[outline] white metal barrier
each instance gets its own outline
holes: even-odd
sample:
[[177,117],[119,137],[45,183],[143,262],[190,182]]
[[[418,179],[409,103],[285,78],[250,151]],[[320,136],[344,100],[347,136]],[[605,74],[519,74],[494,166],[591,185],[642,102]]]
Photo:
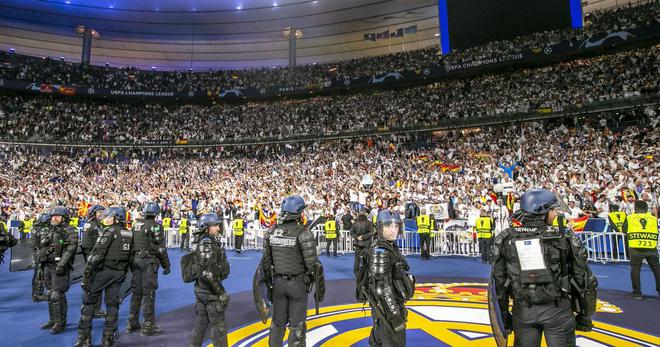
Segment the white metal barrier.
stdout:
[[[624,233],[606,232],[584,232],[575,233],[587,250],[588,260],[593,262],[610,263],[625,262],[629,260]],[[480,256],[479,243],[472,230],[464,228],[457,228],[453,230],[446,230],[436,231],[430,241],[430,254],[435,257],[442,256],[452,256],[475,257]],[[263,246],[263,237],[266,230],[257,222],[247,224],[244,234],[242,250],[261,250]],[[421,246],[419,236],[416,232],[406,232],[397,242],[404,255],[421,255]],[[354,253],[353,240],[348,230],[342,230],[337,233],[337,253],[342,254]],[[165,240],[167,248],[180,248],[182,237],[178,228],[166,228],[165,233]],[[325,237],[324,226],[320,224],[315,226],[312,231],[317,241],[317,254],[324,254],[327,246],[327,241]],[[235,245],[235,238],[227,225],[221,241],[227,250],[233,250]],[[7,229],[16,239],[29,239],[31,235],[20,232],[19,228],[13,227]],[[193,239],[192,234],[196,228],[193,226],[188,229],[191,234],[190,246],[193,250]],[[79,235],[81,241],[83,230],[79,229]]]

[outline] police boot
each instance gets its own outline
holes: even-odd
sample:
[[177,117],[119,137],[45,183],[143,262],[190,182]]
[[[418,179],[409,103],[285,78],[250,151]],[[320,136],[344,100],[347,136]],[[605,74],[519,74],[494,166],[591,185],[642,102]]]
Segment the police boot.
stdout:
[[144,324],[141,330],[141,335],[146,336],[160,335],[162,331],[159,327],[155,325],[155,291],[149,291],[144,295],[143,300],[143,304]]
[[304,321],[295,326],[289,326],[289,331],[288,346],[293,347],[306,347],[306,325]]
[[141,305],[142,296],[138,296],[133,293],[131,300],[127,327],[126,332],[131,333],[140,330],[141,326],[139,320],[139,316]]
[[91,347],[91,336],[88,331],[83,333],[79,331],[77,339],[74,345],[74,347]]
[[54,306],[52,302],[48,302],[49,321],[45,323],[40,326],[41,329],[51,329],[53,326],[55,322],[54,321]]
[[57,334],[61,333],[65,330],[66,326],[66,302],[64,298],[64,293],[58,292],[53,294],[60,299],[54,302],[53,303],[53,307],[54,315],[53,317],[54,323],[51,329],[51,334]]
[[109,347],[113,346],[118,338],[116,331],[105,331],[104,329],[102,340],[102,347]]

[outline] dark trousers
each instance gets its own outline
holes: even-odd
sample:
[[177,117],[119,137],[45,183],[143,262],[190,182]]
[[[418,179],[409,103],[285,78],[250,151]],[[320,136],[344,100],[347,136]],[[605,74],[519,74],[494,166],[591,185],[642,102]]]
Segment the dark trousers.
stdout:
[[[388,329],[384,327],[380,319],[374,318],[374,322],[372,328],[369,339],[369,345],[372,347],[404,347],[406,339],[406,330],[396,333],[395,337]],[[372,317],[377,317],[372,308],[372,310]]]
[[70,270],[67,269],[64,275],[60,276],[56,274],[56,265],[52,263],[46,263],[44,266],[44,282],[45,286],[48,291],[49,320],[51,322],[66,324],[68,305],[66,294],[70,286]]
[[479,248],[481,253],[481,257],[482,263],[490,263],[491,259],[491,252],[492,238],[480,238],[479,241]]
[[541,346],[541,339],[543,334],[548,347],[576,347],[575,326],[575,320],[569,300],[563,299],[556,303],[554,302],[542,305],[528,305],[515,300],[512,311],[513,321],[513,329],[515,337],[514,346],[519,347],[534,347]]
[[269,347],[281,347],[283,340],[287,323],[289,327],[289,331],[288,346],[305,346],[306,327],[305,323],[307,311],[307,297],[306,286],[303,280],[303,276],[301,275],[290,280],[280,277],[275,277],[273,292],[273,315],[269,335]]
[[431,238],[429,233],[420,233],[419,236],[420,242],[420,246],[421,258],[424,259],[429,259],[430,257]]
[[326,255],[329,255],[330,246],[332,245],[333,247],[333,255],[336,256],[337,256],[337,238],[333,238],[335,239],[326,239]]
[[234,249],[240,252],[242,249],[242,247],[244,239],[244,235],[234,235],[234,239],[235,243]]
[[117,329],[120,289],[126,273],[125,271],[113,270],[105,268],[94,274],[90,286],[89,292],[83,293],[83,306],[81,312],[81,316],[78,328],[79,335],[88,336],[91,334],[93,316],[98,303],[101,299],[102,294],[105,293],[106,312],[104,330],[104,335],[110,334],[114,334]]
[[223,300],[203,300],[197,297],[195,307],[196,323],[191,336],[189,344],[190,347],[200,347],[204,341],[205,332],[210,328],[210,337],[214,346],[223,347],[228,347],[227,330],[225,323],[225,315],[226,307],[228,303],[228,298],[225,303]]
[[189,250],[190,246],[189,248],[190,235],[189,232],[187,232],[179,235],[181,235],[181,241],[180,248],[182,252],[185,248],[185,250]]
[[132,272],[132,280],[131,282],[132,294],[129,317],[129,322],[135,325],[139,324],[139,317],[141,309],[143,310],[144,322],[153,325],[155,322],[155,293],[158,288],[158,274],[159,264],[157,258],[151,255],[144,257],[136,256],[131,268]]
[[660,270],[658,253],[656,249],[643,250],[630,248],[631,277],[633,293],[637,294],[641,294],[641,281],[640,276],[642,261],[646,259],[655,278],[656,290],[660,296]]

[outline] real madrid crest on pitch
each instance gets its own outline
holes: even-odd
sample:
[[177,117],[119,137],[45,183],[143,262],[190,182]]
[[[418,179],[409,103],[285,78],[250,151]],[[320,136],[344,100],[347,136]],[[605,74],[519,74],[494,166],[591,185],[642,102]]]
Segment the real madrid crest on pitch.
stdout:
[[[416,286],[414,298],[408,302],[407,346],[495,346],[491,331],[487,308],[487,283],[423,283]],[[368,339],[372,324],[369,308],[358,304],[347,304],[321,308],[320,315],[314,315],[311,309],[307,320],[307,346],[331,347],[340,346],[368,346]],[[588,333],[577,332],[577,346],[655,346],[660,344],[660,338],[614,325],[595,321],[593,331]],[[238,347],[259,346],[267,346],[270,321],[265,323],[255,322],[234,330],[229,335],[229,345]],[[621,314],[623,310],[599,299],[597,312],[608,314]],[[509,339],[509,344],[513,344],[513,339]]]

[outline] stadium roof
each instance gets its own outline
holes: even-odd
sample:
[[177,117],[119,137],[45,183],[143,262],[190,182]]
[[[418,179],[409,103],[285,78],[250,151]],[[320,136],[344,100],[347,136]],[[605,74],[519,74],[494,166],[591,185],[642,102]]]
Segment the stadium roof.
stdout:
[[[73,29],[80,25],[95,29],[101,37],[93,42],[92,64],[101,65],[108,63],[114,66],[135,66],[146,69],[155,66],[160,70],[184,70],[191,67],[197,70],[243,67],[283,66],[288,64],[288,42],[284,34],[285,28],[292,27],[302,30],[302,36],[298,42],[298,64],[304,64],[383,54],[426,47],[438,43],[437,0],[93,0],[2,0],[0,4],[0,49],[15,48],[17,53],[39,56],[63,57],[67,60],[80,62],[81,40]],[[402,37],[366,41],[363,35],[408,28]],[[621,4],[627,0],[590,0],[591,4],[584,3],[587,10]]]

